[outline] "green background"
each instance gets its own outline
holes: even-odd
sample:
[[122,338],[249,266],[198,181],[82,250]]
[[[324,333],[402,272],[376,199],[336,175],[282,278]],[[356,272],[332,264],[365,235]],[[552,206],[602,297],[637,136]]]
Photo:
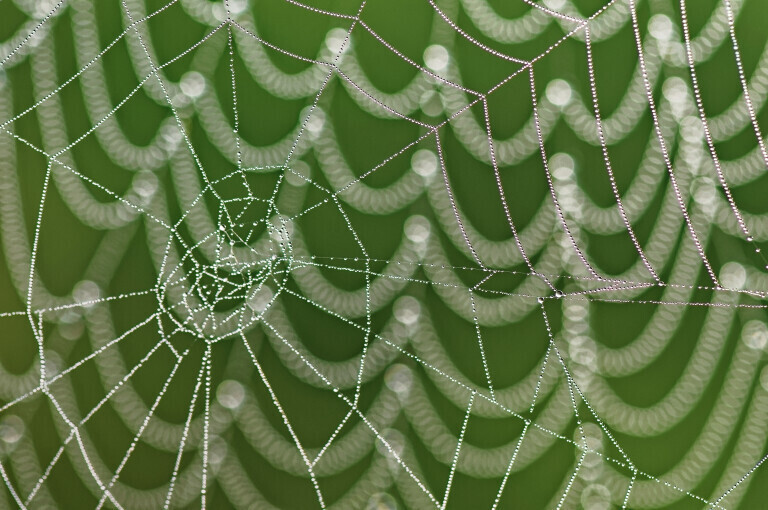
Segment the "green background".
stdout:
[[[361,110],[335,75],[318,100],[350,166],[359,175],[426,132],[423,128],[401,120],[383,120]],[[53,185],[46,197],[36,263],[40,277],[52,294],[66,297],[83,277],[95,251],[111,232],[82,225]],[[765,318],[764,310],[740,310],[728,334],[716,369],[695,409],[665,434],[645,438],[616,433],[615,437],[642,471],[659,476],[675,465],[692,446],[711,413],[745,321]],[[260,362],[304,445],[314,447],[323,445],[349,408],[331,392],[304,384],[285,367],[258,326],[247,334]],[[491,167],[470,155],[448,127],[440,131],[447,174],[466,219],[488,238],[501,241],[510,237]],[[706,307],[688,307],[672,342],[653,363],[632,376],[607,380],[619,396],[633,405],[646,406],[658,401],[676,382],[699,341]],[[263,146],[279,140],[293,129],[312,96],[293,100],[274,97],[248,76],[234,46],[240,135],[252,145]],[[497,388],[513,384],[539,364],[549,342],[538,312],[516,323],[482,329],[490,367]],[[331,27],[349,27],[349,21],[308,12],[286,2],[258,0],[249,5],[261,36],[272,44],[302,55],[317,55]],[[478,266],[446,240],[426,192],[407,207],[391,214],[371,215],[343,206],[371,259],[391,260],[403,236],[404,222],[415,213],[427,217],[453,268]],[[318,502],[309,479],[275,470],[234,425],[223,434],[230,455],[237,455],[256,488],[278,508],[317,508]],[[426,0],[370,0],[361,18],[406,55],[420,63],[435,15]],[[450,361],[477,385],[485,384],[473,324],[459,317],[428,284],[412,280],[401,293],[416,297],[434,322]],[[578,458],[573,445],[558,440],[540,459],[510,478],[501,503],[502,508],[542,508],[551,503]],[[304,347],[323,360],[344,360],[362,351],[362,332],[297,299],[282,302]],[[611,39],[594,45],[594,59],[601,110],[608,118],[625,93],[637,63],[631,25],[627,24]],[[562,119],[547,137],[547,153],[567,152],[575,159],[577,185],[600,206],[614,202],[599,148],[582,141]],[[145,219],[130,223],[114,277],[103,284],[102,295],[111,296],[151,288],[158,276],[149,252]],[[524,229],[542,202],[551,200],[539,153],[500,171],[517,229]],[[225,379],[238,379],[255,399],[275,429],[291,440],[242,344],[231,339],[214,345],[212,386]],[[319,257],[363,257],[334,205],[321,207],[297,221],[311,253]],[[590,323],[596,341],[611,348],[626,345],[636,337],[656,305],[592,303]],[[354,51],[368,79],[384,92],[399,92],[419,71],[405,64],[357,27],[353,33]],[[707,114],[715,116],[736,100],[741,92],[729,39],[697,68]],[[212,29],[196,22],[177,4],[146,23],[158,62],[167,62]],[[583,41],[569,39],[535,64],[538,97],[553,78],[566,79],[585,102],[590,94]],[[524,72],[488,98],[494,137],[507,138],[518,131],[531,114],[530,84]],[[187,56],[163,70],[168,80],[176,82],[192,68],[209,78],[225,113],[231,116],[231,81],[224,28],[205,44],[225,51],[219,58]],[[46,170],[46,158],[16,141],[17,160],[0,162],[17,174],[28,238],[32,241]],[[70,156],[80,172],[120,195],[129,187],[134,173],[113,163],[92,134],[74,146]],[[498,60],[457,37],[451,55],[466,87],[485,90],[520,66]],[[9,411],[22,418],[40,464],[46,465],[63,440],[55,426],[56,412],[44,398],[32,398]],[[158,409],[159,418],[182,424],[206,344],[182,335],[177,345],[192,350]],[[37,344],[26,316],[3,317],[0,361],[9,373],[25,374],[38,360]],[[134,144],[147,145],[171,110],[140,91],[115,114],[121,129]],[[113,469],[124,456],[134,434],[107,404],[84,428],[104,462]],[[140,442],[119,481],[145,490],[167,484],[176,452],[160,451]],[[604,236],[582,231],[587,255],[605,275],[619,274],[636,262],[637,254],[626,235]],[[648,112],[624,139],[610,147],[618,188],[625,191],[637,170],[637,163],[654,133]],[[748,0],[736,23],[744,66],[751,74],[766,44],[767,5]],[[98,501],[65,458],[45,483],[59,508],[89,508]],[[426,483],[436,495],[442,495],[451,468],[433,457],[404,415],[394,425],[407,439]],[[494,447],[516,439],[524,425],[519,418],[488,419],[472,416],[464,441],[479,447]],[[50,21],[59,84],[78,70],[71,14],[67,8]],[[728,260],[760,268],[764,264],[745,242],[714,227],[705,250],[716,271]],[[114,105],[138,84],[125,41],[120,41],[102,59]],[[487,508],[492,502],[501,479],[475,479],[456,473],[449,508]],[[555,24],[529,42],[506,46],[481,35],[461,10],[456,22],[483,43],[527,60],[540,53],[564,35]],[[185,127],[204,167],[214,179],[235,169],[209,140],[196,114],[191,114]],[[95,366],[88,364],[68,376],[83,416],[109,391]],[[466,412],[453,404],[429,381],[424,368],[403,354],[397,360],[412,367],[446,426],[456,435]],[[81,79],[59,92],[71,141],[93,125],[86,114]],[[34,77],[28,60],[6,69],[15,115],[36,102]],[[94,350],[88,330],[75,340],[64,340],[46,316],[45,343],[68,366]],[[144,367],[132,386],[150,406],[174,361],[165,350]],[[158,303],[152,294],[107,305],[118,332],[153,314]],[[320,481],[327,504],[341,497],[379,453],[375,448],[354,467]],[[428,138],[364,180],[370,186],[384,188],[408,172],[415,148],[434,148],[434,138]],[[124,28],[119,2],[98,2],[96,13],[101,47],[107,46]],[[733,190],[740,209],[765,214],[765,177]],[[133,335],[118,347],[127,367],[134,365],[159,339],[150,329]],[[0,271],[0,312],[25,310],[25,298],[13,284],[7,260]],[[686,489],[707,498],[715,488],[737,439],[729,436],[721,455],[699,485]],[[765,508],[768,480],[763,467],[753,474],[740,508]],[[670,183],[665,178],[645,215],[632,222],[642,244],[656,223],[661,201]],[[754,134],[749,128],[716,147],[723,160],[735,159],[755,146]],[[41,147],[44,119],[35,111],[13,123],[13,132]],[[177,195],[169,167],[154,171],[164,192],[170,218],[178,219],[185,206]],[[28,17],[9,0],[0,4],[0,39],[6,40]],[[676,2],[642,1],[638,10],[643,34],[651,14],[664,13],[679,21]],[[366,285],[360,272],[324,269],[323,277],[349,291]],[[692,33],[708,19],[718,2],[701,0],[688,3]],[[521,1],[489,1],[501,16],[516,17],[531,9]],[[386,387],[382,374],[364,385],[361,398],[362,410]],[[251,181],[258,194],[273,189],[281,170],[254,175]],[[285,72],[298,72],[310,65],[270,51],[272,62]],[[209,508],[229,508],[232,504],[214,480],[208,492]],[[561,333],[561,302],[554,300],[545,305],[555,333]],[[311,153],[302,157],[317,184],[330,188]],[[392,314],[391,302],[372,315],[373,330],[378,333]],[[513,290],[520,280],[512,272],[488,285],[497,290]],[[356,2],[317,2],[336,12],[354,13]],[[665,78],[678,76],[689,82],[686,67],[663,69],[656,94]],[[304,208],[324,199],[324,193],[310,186],[305,189]],[[469,287],[486,275],[472,270],[457,271]],[[579,0],[575,3],[583,14],[596,11],[604,2]],[[672,508],[700,508],[702,502],[683,496]],[[693,300],[712,302],[713,291],[698,290]],[[395,486],[387,490],[401,507],[408,505]],[[706,272],[698,266],[696,285],[710,285]],[[577,422],[572,419],[561,434],[573,439]],[[650,289],[637,299],[660,299],[660,289]],[[435,124],[435,118],[417,110],[414,119]],[[764,391],[757,377],[747,386],[750,393]],[[90,186],[89,190],[102,202],[114,199]],[[146,0],[147,12],[161,7],[162,1]],[[482,110],[476,106],[467,113],[482,122]],[[363,262],[343,261],[344,267],[363,268]],[[418,269],[413,278],[428,281],[426,273]],[[381,271],[384,263],[372,262],[372,271]],[[529,271],[523,264],[504,271]],[[569,288],[567,279],[559,279],[558,288]],[[690,242],[681,229],[678,243]],[[182,467],[193,459],[192,453],[183,457]],[[671,268],[659,268],[663,280]],[[3,504],[14,507],[7,493]],[[287,288],[301,292],[294,281]]]

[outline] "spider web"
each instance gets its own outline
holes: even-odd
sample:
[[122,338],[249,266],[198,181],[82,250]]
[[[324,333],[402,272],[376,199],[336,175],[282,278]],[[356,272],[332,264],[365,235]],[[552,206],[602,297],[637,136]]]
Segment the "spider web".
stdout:
[[[484,0],[387,2],[208,1],[17,2],[7,9],[0,95],[0,208],[5,267],[2,319],[7,332],[0,373],[3,507],[234,508],[669,507],[676,504],[728,509],[762,500],[757,482],[765,452],[768,382],[761,357],[768,341],[765,312],[768,222],[745,189],[761,186],[768,157],[759,123],[766,92],[766,57],[741,44],[736,21],[749,18],[750,3],[726,0],[695,12],[684,1],[520,2],[498,9]],[[728,77],[734,99],[726,104],[707,64]]]

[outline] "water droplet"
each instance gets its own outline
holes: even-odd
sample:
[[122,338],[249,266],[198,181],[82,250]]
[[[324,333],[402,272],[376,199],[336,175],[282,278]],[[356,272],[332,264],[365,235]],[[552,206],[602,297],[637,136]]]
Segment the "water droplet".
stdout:
[[[351,45],[351,39],[347,40],[347,31],[341,28],[334,28],[329,31],[325,40],[325,44],[329,51],[337,55],[341,50],[346,51]],[[345,39],[347,43],[344,43]]]
[[747,275],[745,268],[740,264],[736,262],[727,262],[722,268],[720,272],[720,278],[724,287],[728,289],[742,289],[746,283]]
[[675,32],[675,28],[670,18],[662,14],[655,14],[650,20],[649,25],[649,31],[653,37],[661,41],[667,41],[671,39]]
[[424,217],[420,215],[414,215],[407,219],[404,227],[405,234],[408,239],[415,243],[424,243],[429,237],[431,228],[428,220]]
[[424,61],[427,67],[433,71],[438,72],[447,68],[450,58],[448,51],[444,46],[438,45],[431,45],[424,51]]
[[560,107],[566,106],[570,102],[572,95],[571,87],[568,82],[561,79],[554,79],[547,84],[545,95],[548,101],[554,105]]
[[400,363],[396,363],[387,369],[384,376],[384,380],[387,387],[401,398],[407,397],[410,391],[413,381],[413,375],[410,368],[406,365]]
[[245,395],[244,387],[239,382],[232,380],[226,380],[219,384],[216,393],[216,397],[219,403],[224,407],[228,409],[237,409],[243,402]]
[[403,324],[407,326],[415,324],[418,320],[421,311],[421,307],[418,301],[414,298],[410,296],[402,296],[393,304],[393,312],[396,319]]
[[744,325],[741,336],[744,343],[753,349],[758,350],[764,349],[768,343],[768,326],[763,322],[759,320],[751,320]]
[[0,423],[0,440],[6,444],[13,444],[18,442],[21,438],[24,432],[25,428],[23,421],[17,415],[8,415]]
[[180,81],[179,85],[183,93],[192,99],[195,99],[201,96],[205,90],[206,84],[204,76],[198,72],[194,71],[190,71],[183,75]]
[[414,171],[419,175],[423,177],[428,177],[434,174],[438,167],[438,158],[434,152],[426,149],[421,149],[414,153],[411,160],[411,165]]
[[377,493],[372,495],[367,504],[365,510],[397,510],[398,506],[396,501],[393,496],[386,493]]

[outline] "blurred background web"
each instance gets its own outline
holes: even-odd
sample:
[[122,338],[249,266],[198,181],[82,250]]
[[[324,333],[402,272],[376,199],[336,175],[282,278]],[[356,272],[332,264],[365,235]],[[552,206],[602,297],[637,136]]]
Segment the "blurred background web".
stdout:
[[417,0],[122,0],[0,1],[0,408],[0,508],[759,508],[767,498],[768,372],[767,368],[768,225],[765,126],[768,85],[767,7],[757,0]]

